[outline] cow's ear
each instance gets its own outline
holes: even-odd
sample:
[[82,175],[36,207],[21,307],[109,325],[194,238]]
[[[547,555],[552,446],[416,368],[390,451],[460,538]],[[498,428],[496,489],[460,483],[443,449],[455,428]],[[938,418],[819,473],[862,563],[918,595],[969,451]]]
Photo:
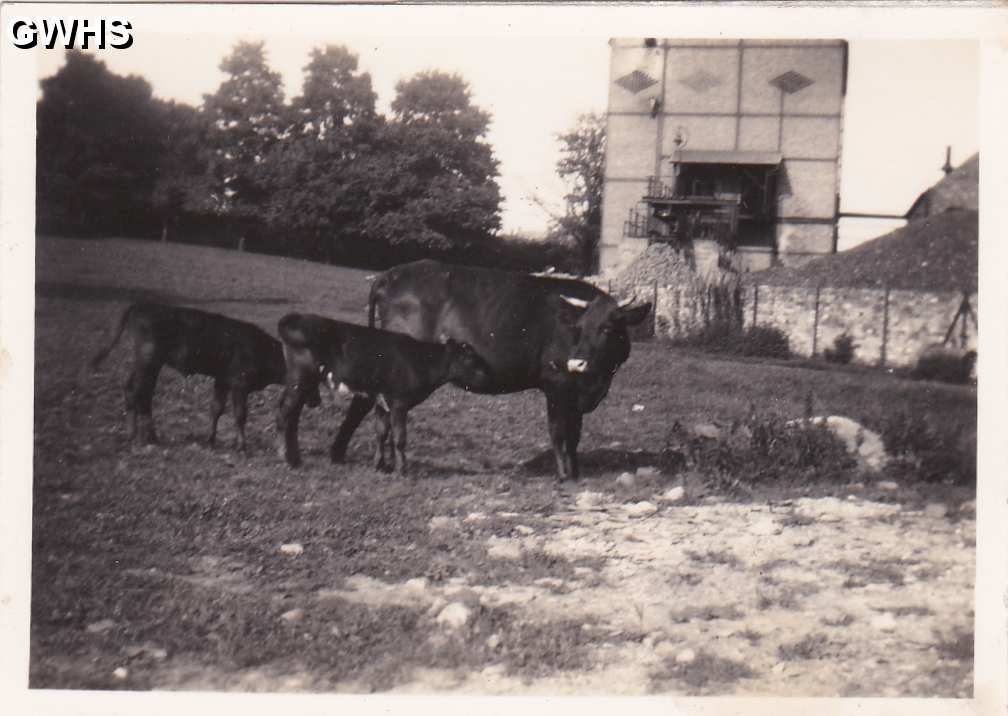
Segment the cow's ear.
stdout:
[[613,320],[625,326],[630,326],[639,324],[646,318],[651,309],[651,303],[645,303],[637,306],[620,307],[615,310],[612,315]]

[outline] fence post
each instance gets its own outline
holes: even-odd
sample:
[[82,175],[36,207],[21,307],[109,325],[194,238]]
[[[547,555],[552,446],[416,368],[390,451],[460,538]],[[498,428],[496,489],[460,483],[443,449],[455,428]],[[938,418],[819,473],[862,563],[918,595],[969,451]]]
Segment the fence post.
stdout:
[[758,283],[754,285],[753,294],[753,314],[752,325],[754,328],[757,324],[758,311],[759,291],[759,285]]
[[817,285],[816,289],[815,298],[814,316],[812,342],[812,358],[816,357],[817,353],[817,347],[818,329],[820,310],[820,305],[821,285]]
[[651,314],[652,312],[652,332],[651,330],[652,337],[657,337],[657,333],[658,323],[657,319],[658,299],[658,282],[656,278],[653,283],[653,297]]
[[887,348],[889,328],[889,315],[890,289],[889,285],[886,285],[884,291],[883,318],[881,349],[880,360],[880,367],[885,367],[887,362]]

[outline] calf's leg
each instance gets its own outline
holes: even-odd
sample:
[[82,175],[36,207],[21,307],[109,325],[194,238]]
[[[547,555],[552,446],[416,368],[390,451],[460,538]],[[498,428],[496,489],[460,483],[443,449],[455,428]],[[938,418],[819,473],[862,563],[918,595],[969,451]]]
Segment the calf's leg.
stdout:
[[384,472],[387,468],[385,457],[386,451],[386,445],[389,440],[391,425],[390,416],[389,412],[379,405],[375,406],[374,421],[376,432],[376,441],[374,461],[374,468]]
[[212,447],[215,443],[218,423],[220,417],[224,410],[226,404],[228,389],[226,383],[216,378],[213,388],[213,397],[211,403],[210,414],[211,422],[209,435],[207,439],[207,444]]
[[305,401],[304,389],[296,383],[288,383],[283,392],[278,407],[276,421],[280,454],[291,467],[298,467],[301,463],[298,444],[298,425],[301,411]]
[[392,403],[391,409],[391,414],[393,445],[396,472],[400,475],[407,475],[407,462],[405,450],[407,441],[406,430],[406,418],[408,409],[404,405]]
[[152,402],[158,376],[161,366],[156,363],[145,365],[141,372],[137,384],[135,395],[136,410],[138,423],[137,430],[137,439],[142,444],[149,444],[158,442],[152,419]]
[[246,441],[245,428],[247,417],[247,405],[248,389],[244,386],[236,386],[231,388],[231,394],[232,408],[237,432],[236,445],[236,449],[242,453],[246,453]]
[[333,463],[338,463],[344,460],[350,439],[361,422],[371,410],[375,403],[374,397],[355,394],[345,415],[337,435],[330,449],[330,458]]

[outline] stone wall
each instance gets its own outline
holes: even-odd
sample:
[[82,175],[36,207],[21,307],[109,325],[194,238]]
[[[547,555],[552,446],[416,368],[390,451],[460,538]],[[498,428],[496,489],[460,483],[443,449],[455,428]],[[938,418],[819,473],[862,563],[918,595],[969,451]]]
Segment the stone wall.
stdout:
[[[804,357],[821,356],[824,350],[834,348],[836,338],[845,334],[854,341],[854,361],[864,364],[897,367],[912,367],[923,347],[943,341],[963,300],[962,292],[842,288],[817,288],[758,285],[743,287],[741,296],[743,325],[775,326],[787,335],[793,352]],[[709,294],[703,295],[703,281],[687,285],[671,286],[646,285],[621,289],[620,294],[636,293],[639,298],[656,301],[654,325],[656,335],[674,338],[686,335],[704,324],[704,313],[711,310]],[[965,338],[962,331],[964,319],[959,318],[948,345],[977,350],[977,328],[973,318],[965,318]],[[968,295],[969,305],[976,316],[977,294]]]

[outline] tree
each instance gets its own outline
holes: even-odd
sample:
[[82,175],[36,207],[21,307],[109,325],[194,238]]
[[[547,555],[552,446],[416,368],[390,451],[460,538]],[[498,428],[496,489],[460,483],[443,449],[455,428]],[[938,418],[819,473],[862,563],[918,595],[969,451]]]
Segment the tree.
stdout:
[[606,121],[604,116],[594,113],[579,115],[575,126],[567,132],[558,134],[557,138],[561,145],[561,157],[557,164],[557,173],[566,183],[569,192],[565,195],[566,214],[556,220],[556,230],[570,236],[576,241],[582,264],[587,272],[596,272],[598,265],[598,245],[601,233],[601,215],[606,142]]
[[276,144],[290,129],[292,119],[284,101],[280,75],[268,67],[263,43],[241,42],[221,62],[220,69],[228,75],[214,94],[204,96],[203,110],[208,122],[207,144],[210,150],[208,171],[211,185],[211,198],[218,212],[230,218],[238,227],[240,236],[239,247],[243,246],[245,229],[252,220],[261,218],[260,208],[267,197],[261,164]]
[[212,187],[208,180],[209,157],[205,147],[207,128],[204,115],[195,108],[182,103],[157,101],[161,127],[161,139],[158,156],[156,181],[152,193],[152,202],[161,220],[161,239],[168,240],[169,228],[177,225],[181,217],[186,214],[209,214],[213,212]]
[[366,235],[393,244],[415,242],[424,247],[442,249],[465,244],[473,238],[486,236],[499,229],[500,192],[496,181],[498,163],[485,137],[490,121],[490,115],[472,104],[468,86],[459,76],[428,70],[396,85],[397,95],[392,104],[393,119],[383,131],[381,149],[371,156],[371,170],[382,172],[385,177],[372,195],[366,222]]
[[41,81],[42,96],[37,106],[37,164],[36,181],[39,228],[77,234],[105,232],[131,233],[148,227],[151,220],[150,196],[155,179],[160,135],[159,119],[149,83],[137,76],[122,77],[112,73],[92,55],[77,51],[67,53],[65,65],[54,75]]
[[271,191],[265,212],[271,223],[311,237],[313,244],[331,262],[335,260],[335,247],[339,242],[361,237],[363,220],[373,183],[380,180],[380,175],[371,172],[370,167],[382,121],[375,109],[376,98],[368,73],[357,73],[358,58],[343,47],[329,46],[313,50],[305,72],[302,94],[292,102],[293,125],[261,166]]

